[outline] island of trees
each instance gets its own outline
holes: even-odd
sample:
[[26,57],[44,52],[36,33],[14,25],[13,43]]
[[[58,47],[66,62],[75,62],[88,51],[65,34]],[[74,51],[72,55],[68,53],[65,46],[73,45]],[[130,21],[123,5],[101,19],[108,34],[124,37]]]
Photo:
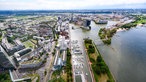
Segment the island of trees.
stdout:
[[99,30],[99,35],[100,39],[104,42],[103,43],[107,44],[111,44],[111,40],[112,36],[116,33],[117,29],[117,28],[110,29],[102,28]]

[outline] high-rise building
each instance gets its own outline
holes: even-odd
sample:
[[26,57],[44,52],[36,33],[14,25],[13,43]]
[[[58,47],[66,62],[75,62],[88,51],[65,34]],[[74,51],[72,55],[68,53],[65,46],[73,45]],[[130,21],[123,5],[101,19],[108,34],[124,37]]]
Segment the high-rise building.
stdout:
[[73,16],[73,12],[70,17],[70,22],[73,22],[74,21]]
[[83,25],[83,26],[87,27],[90,26],[91,22],[90,20],[84,20]]
[[8,55],[2,47],[0,44],[0,65],[4,68],[12,68],[12,69],[16,68],[16,66],[13,60],[14,60],[14,58],[9,56]]

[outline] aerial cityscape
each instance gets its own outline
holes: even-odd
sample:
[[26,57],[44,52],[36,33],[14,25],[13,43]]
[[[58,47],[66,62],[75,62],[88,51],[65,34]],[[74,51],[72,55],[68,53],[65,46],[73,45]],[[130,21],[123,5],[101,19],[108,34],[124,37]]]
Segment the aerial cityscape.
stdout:
[[0,82],[146,82],[146,28],[146,0],[109,0],[108,2],[105,0],[53,0],[24,0],[20,1],[16,0],[0,0]]

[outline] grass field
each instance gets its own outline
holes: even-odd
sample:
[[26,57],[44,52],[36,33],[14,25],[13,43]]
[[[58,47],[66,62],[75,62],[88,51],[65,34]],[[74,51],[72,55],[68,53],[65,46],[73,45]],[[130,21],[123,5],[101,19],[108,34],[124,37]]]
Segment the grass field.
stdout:
[[37,44],[37,40],[31,39],[30,41],[35,44]]
[[30,41],[29,40],[22,43],[24,44],[26,48],[34,48],[35,46],[35,44],[34,44]]

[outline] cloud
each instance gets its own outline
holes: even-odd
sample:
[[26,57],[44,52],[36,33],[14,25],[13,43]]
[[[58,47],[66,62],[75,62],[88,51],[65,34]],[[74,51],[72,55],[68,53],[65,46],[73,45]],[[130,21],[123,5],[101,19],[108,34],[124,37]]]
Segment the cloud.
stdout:
[[1,11],[3,9],[86,9],[90,8],[93,9],[91,8],[95,9],[96,6],[97,8],[103,6],[101,7],[108,8],[109,6],[120,5],[131,5],[133,6],[130,6],[131,8],[136,6],[133,5],[132,4],[141,4],[146,3],[146,0],[127,0],[129,1],[125,0],[20,0],[22,1],[18,0],[0,0],[0,7]]

